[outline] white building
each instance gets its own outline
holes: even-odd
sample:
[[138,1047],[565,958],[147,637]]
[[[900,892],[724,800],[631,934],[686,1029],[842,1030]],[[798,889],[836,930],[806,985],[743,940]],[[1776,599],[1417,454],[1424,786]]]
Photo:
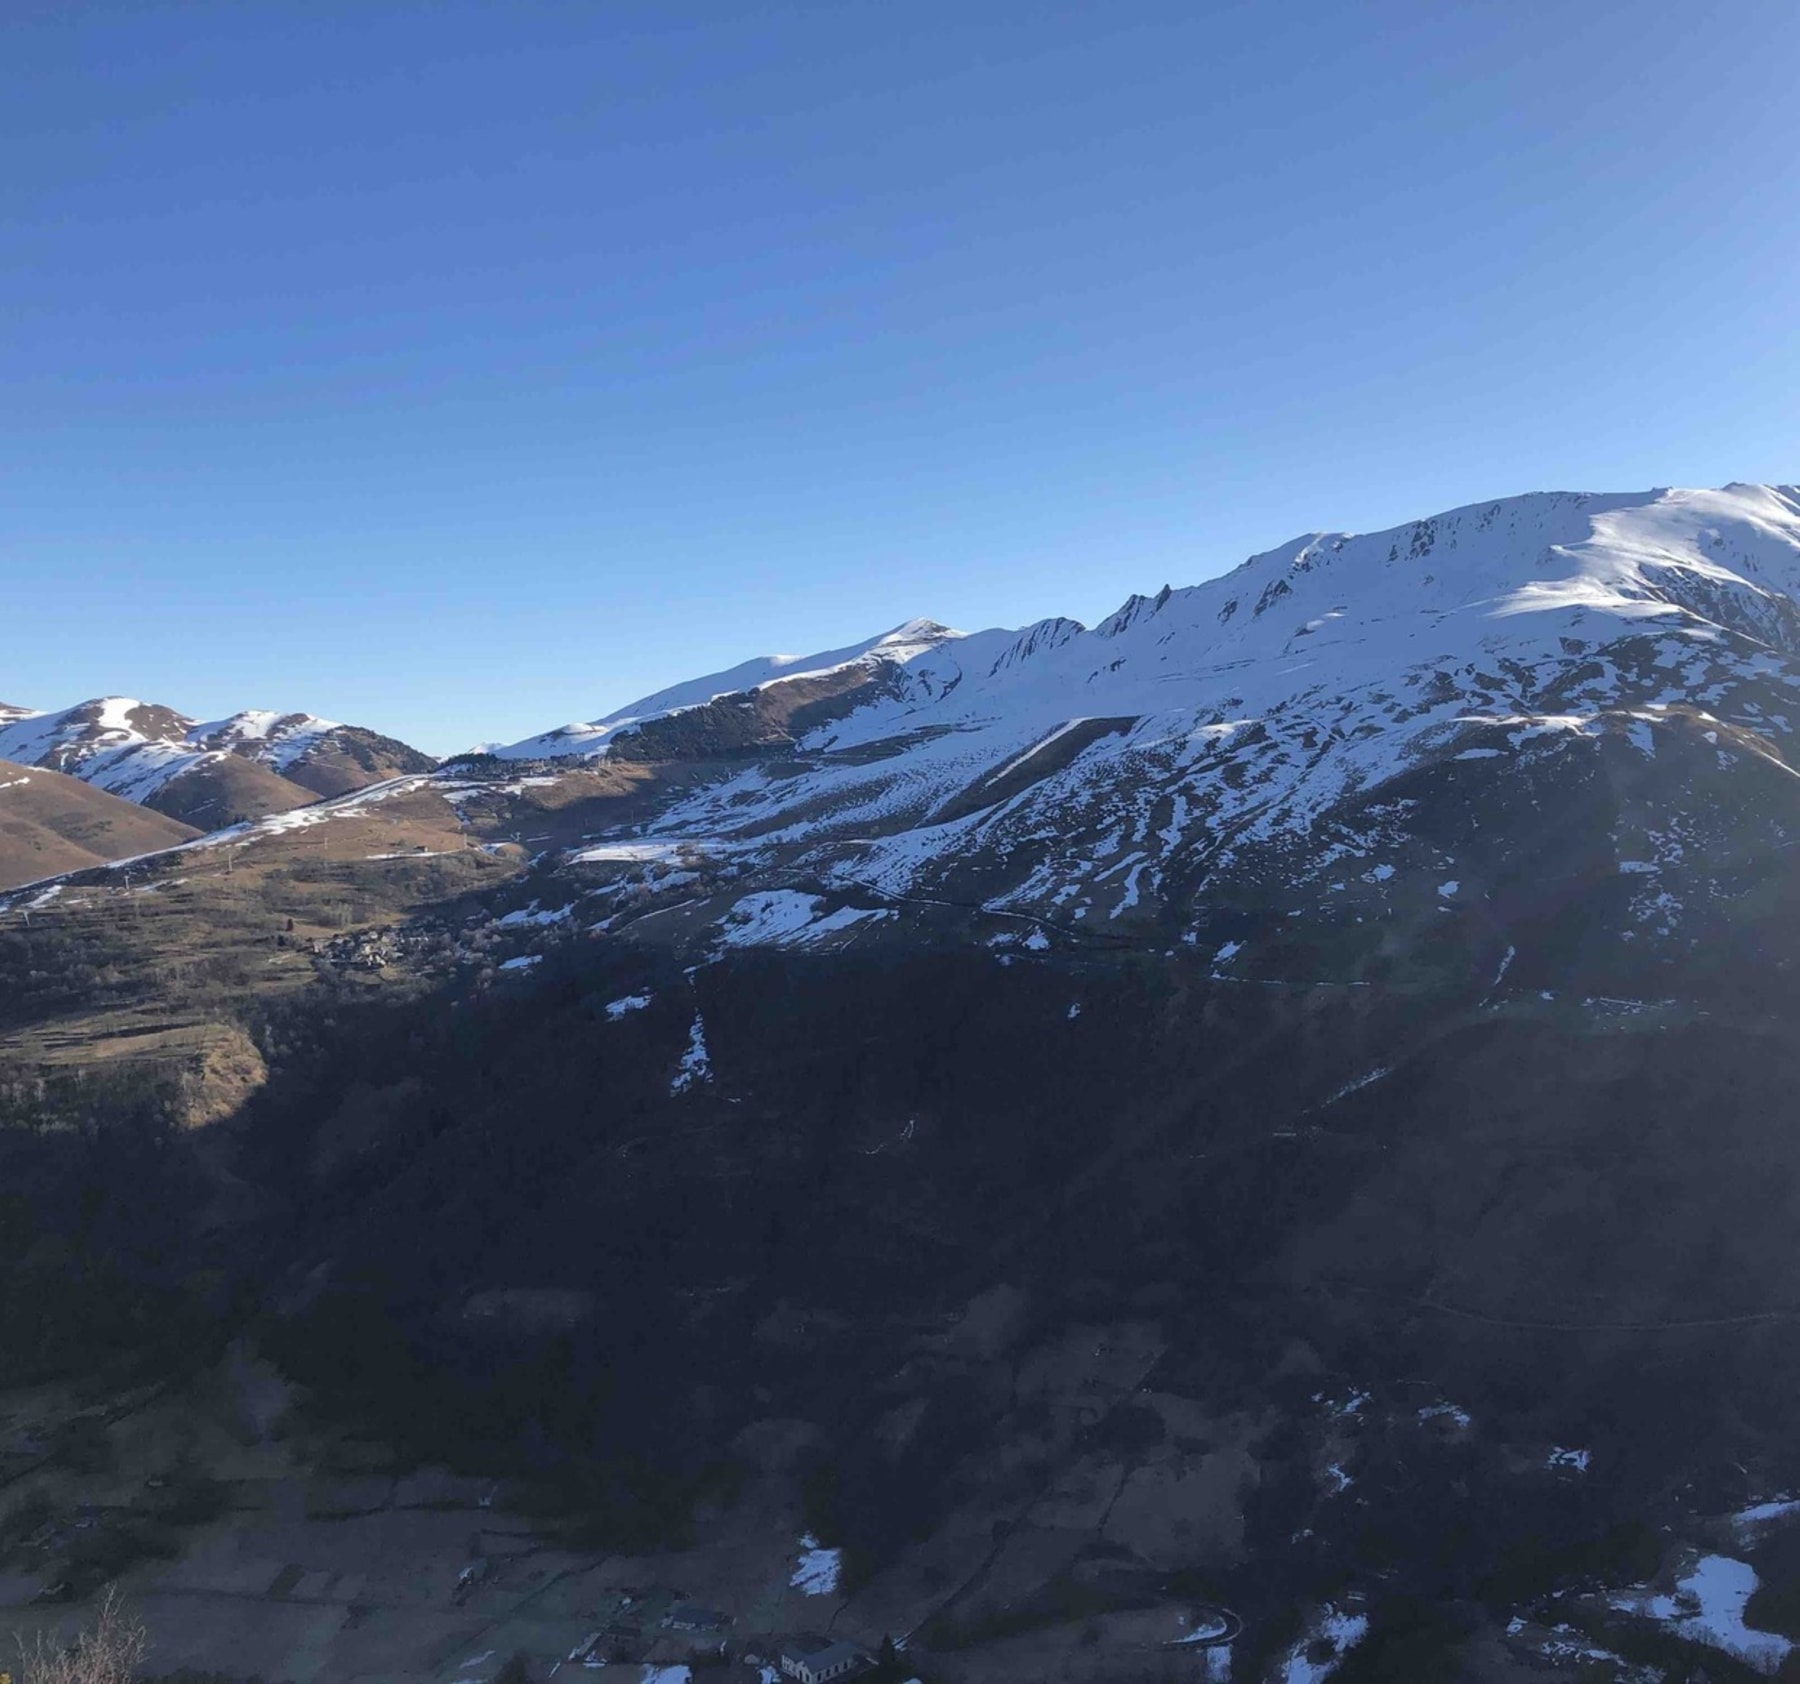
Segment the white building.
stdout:
[[779,1659],[781,1672],[801,1684],[821,1684],[844,1676],[858,1667],[862,1659],[861,1651],[849,1643],[838,1641],[819,1645],[809,1642],[783,1644]]

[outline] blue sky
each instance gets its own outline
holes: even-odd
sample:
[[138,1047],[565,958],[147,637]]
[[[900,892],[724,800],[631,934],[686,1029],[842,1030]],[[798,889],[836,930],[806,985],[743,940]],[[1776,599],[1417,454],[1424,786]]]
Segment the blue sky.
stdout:
[[439,752],[533,732],[754,653],[836,646],[918,614],[974,628],[1063,612],[1093,621],[1133,590],[1196,581],[1307,528],[1367,529],[1510,491],[1800,478],[1800,10],[1786,0],[1677,3],[1019,3],[641,4],[14,4],[0,45],[0,699],[46,707],[118,690],[210,716],[256,704],[368,722]]

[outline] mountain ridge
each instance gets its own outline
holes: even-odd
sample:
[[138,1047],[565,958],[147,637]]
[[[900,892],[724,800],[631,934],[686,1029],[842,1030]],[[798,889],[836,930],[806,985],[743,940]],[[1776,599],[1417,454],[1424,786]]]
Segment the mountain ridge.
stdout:
[[[524,759],[603,753],[616,736],[654,716],[864,660],[929,670],[941,652],[966,671],[989,657],[987,677],[1085,638],[1105,641],[1120,637],[1151,616],[1218,604],[1215,646],[1257,644],[1260,621],[1309,577],[1342,580],[1344,551],[1370,576],[1370,556],[1379,556],[1389,568],[1446,556],[1503,521],[1509,534],[1523,526],[1543,541],[1529,559],[1575,561],[1577,567],[1561,580],[1541,580],[1536,567],[1515,568],[1511,577],[1440,577],[1441,563],[1404,583],[1437,596],[1425,611],[1444,614],[1479,605],[1482,595],[1516,597],[1508,613],[1563,606],[1613,612],[1650,615],[1693,605],[1662,593],[1643,571],[1661,564],[1625,516],[1647,523],[1678,543],[1722,519],[1789,544],[1800,514],[1800,489],[1754,486],[1738,482],[1714,492],[1660,488],[1644,493],[1543,492],[1470,504],[1367,534],[1314,530],[1195,585],[1133,595],[1093,628],[1062,615],[1018,627],[955,634],[933,621],[915,621],[858,644],[808,657],[760,657],[704,678],[668,686],[585,725],[564,727],[495,751]],[[1780,591],[1691,559],[1686,571],[1716,583],[1728,581],[1754,598],[1793,597],[1800,578],[1791,567]],[[1389,612],[1406,610],[1390,588],[1382,605]],[[1585,574],[1574,550],[1594,546]],[[1366,596],[1383,596],[1367,576],[1360,581]],[[1622,563],[1634,548],[1636,577]],[[906,638],[917,627],[927,631],[915,640]]]

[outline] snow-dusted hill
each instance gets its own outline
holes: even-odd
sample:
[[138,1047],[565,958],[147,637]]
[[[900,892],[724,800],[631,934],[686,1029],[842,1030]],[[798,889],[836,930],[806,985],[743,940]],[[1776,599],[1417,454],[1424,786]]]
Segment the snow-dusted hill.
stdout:
[[186,817],[183,781],[210,772],[209,789],[230,773],[236,798],[216,822],[297,805],[323,794],[336,794],[400,771],[419,771],[432,764],[426,756],[366,730],[305,714],[250,710],[220,721],[200,722],[164,706],[122,697],[105,697],[52,713],[9,708],[0,713],[0,757],[68,774],[112,794]]
[[[1788,772],[1792,726],[1800,711],[1800,490],[1737,485],[1720,490],[1614,495],[1538,494],[1471,506],[1373,535],[1309,534],[1198,587],[1134,597],[1096,628],[1057,618],[1024,629],[955,636],[927,623],[791,667],[809,677],[859,662],[823,702],[780,714],[789,670],[759,662],[648,698],[581,732],[535,738],[517,754],[680,755],[682,720],[745,711],[784,719],[782,754],[752,753],[671,805],[625,848],[600,837],[588,859],[654,882],[656,848],[711,859],[749,890],[793,883],[832,897],[941,899],[1069,926],[1128,928],[1147,919],[1192,929],[1249,900],[1320,893],[1366,873],[1381,894],[1402,871],[1459,889],[1456,849],[1418,833],[1414,782],[1428,771],[1478,805],[1525,803],[1558,767],[1613,767],[1615,754],[1687,769],[1656,797],[1697,853],[1711,832],[1720,847],[1787,840],[1787,818],[1769,809],[1764,837],[1738,800],[1720,804],[1682,757],[1703,754],[1740,795]],[[1679,896],[1652,880],[1679,875],[1674,831],[1619,843],[1643,856],[1637,886],[1666,923]]]

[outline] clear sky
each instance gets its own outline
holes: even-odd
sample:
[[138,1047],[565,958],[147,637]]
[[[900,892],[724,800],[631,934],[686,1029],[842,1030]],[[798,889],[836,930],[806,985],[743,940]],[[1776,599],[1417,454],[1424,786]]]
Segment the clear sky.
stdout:
[[1106,613],[1130,591],[1196,581],[1305,529],[1369,529],[1512,491],[1800,479],[1800,17],[1793,1],[1275,0],[1240,7],[1189,0],[902,0],[232,4],[10,0],[0,13],[0,699],[46,708],[118,691],[212,716],[255,704],[369,723],[439,752],[541,730],[755,653],[834,647],[919,614],[971,627]]

